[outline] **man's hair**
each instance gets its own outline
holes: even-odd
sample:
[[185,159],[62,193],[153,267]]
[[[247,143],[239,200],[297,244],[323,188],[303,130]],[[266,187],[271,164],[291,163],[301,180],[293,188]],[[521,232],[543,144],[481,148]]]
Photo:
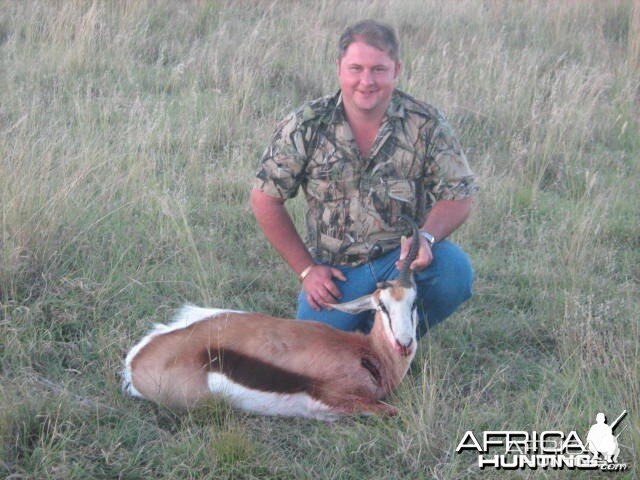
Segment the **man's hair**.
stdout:
[[339,53],[338,60],[342,59],[351,43],[358,41],[362,41],[367,44],[386,52],[394,61],[399,62],[399,45],[393,28],[387,25],[372,19],[366,19],[348,27],[339,38],[338,47]]

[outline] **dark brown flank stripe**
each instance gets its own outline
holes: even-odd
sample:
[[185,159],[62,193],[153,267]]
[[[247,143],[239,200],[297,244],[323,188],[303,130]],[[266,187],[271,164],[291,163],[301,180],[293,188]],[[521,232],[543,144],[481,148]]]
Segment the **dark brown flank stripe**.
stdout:
[[202,351],[202,363],[208,371],[222,373],[233,381],[251,389],[270,392],[288,394],[303,392],[311,394],[314,389],[314,382],[312,378],[292,372],[247,355],[230,350],[207,350]]

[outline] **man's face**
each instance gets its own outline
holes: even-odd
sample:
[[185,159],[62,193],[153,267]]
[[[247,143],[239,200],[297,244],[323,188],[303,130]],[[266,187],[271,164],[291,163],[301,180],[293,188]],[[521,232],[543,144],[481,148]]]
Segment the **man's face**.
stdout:
[[338,77],[344,104],[347,114],[357,114],[377,118],[381,118],[388,106],[401,67],[400,63],[395,61],[384,51],[360,41],[356,41],[350,44],[344,55],[338,62]]

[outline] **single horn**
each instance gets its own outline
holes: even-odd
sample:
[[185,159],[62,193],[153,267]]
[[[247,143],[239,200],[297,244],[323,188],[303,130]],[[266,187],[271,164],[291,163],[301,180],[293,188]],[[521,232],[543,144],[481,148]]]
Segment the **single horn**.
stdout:
[[411,286],[411,273],[410,266],[417,256],[419,249],[420,240],[419,237],[420,236],[418,227],[414,220],[406,215],[402,215],[399,217],[409,224],[413,231],[412,238],[412,243],[409,251],[402,265],[399,276],[399,283],[403,286]]

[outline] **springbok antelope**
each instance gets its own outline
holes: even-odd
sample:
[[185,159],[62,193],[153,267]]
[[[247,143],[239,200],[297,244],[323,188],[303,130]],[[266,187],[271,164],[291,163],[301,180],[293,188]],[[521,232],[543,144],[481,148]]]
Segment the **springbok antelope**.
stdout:
[[374,324],[369,334],[341,331],[317,322],[275,318],[263,314],[185,306],[170,325],[159,324],[127,353],[123,375],[123,389],[130,395],[147,399],[169,406],[193,407],[212,395],[224,398],[233,406],[242,410],[267,415],[297,416],[328,420],[354,414],[396,414],[396,408],[381,402],[403,379],[416,352],[416,287],[409,266],[417,254],[419,238],[417,226],[412,221],[413,241],[397,280],[380,284],[373,293],[347,303],[331,305],[336,309],[353,314],[368,310],[375,310]]

